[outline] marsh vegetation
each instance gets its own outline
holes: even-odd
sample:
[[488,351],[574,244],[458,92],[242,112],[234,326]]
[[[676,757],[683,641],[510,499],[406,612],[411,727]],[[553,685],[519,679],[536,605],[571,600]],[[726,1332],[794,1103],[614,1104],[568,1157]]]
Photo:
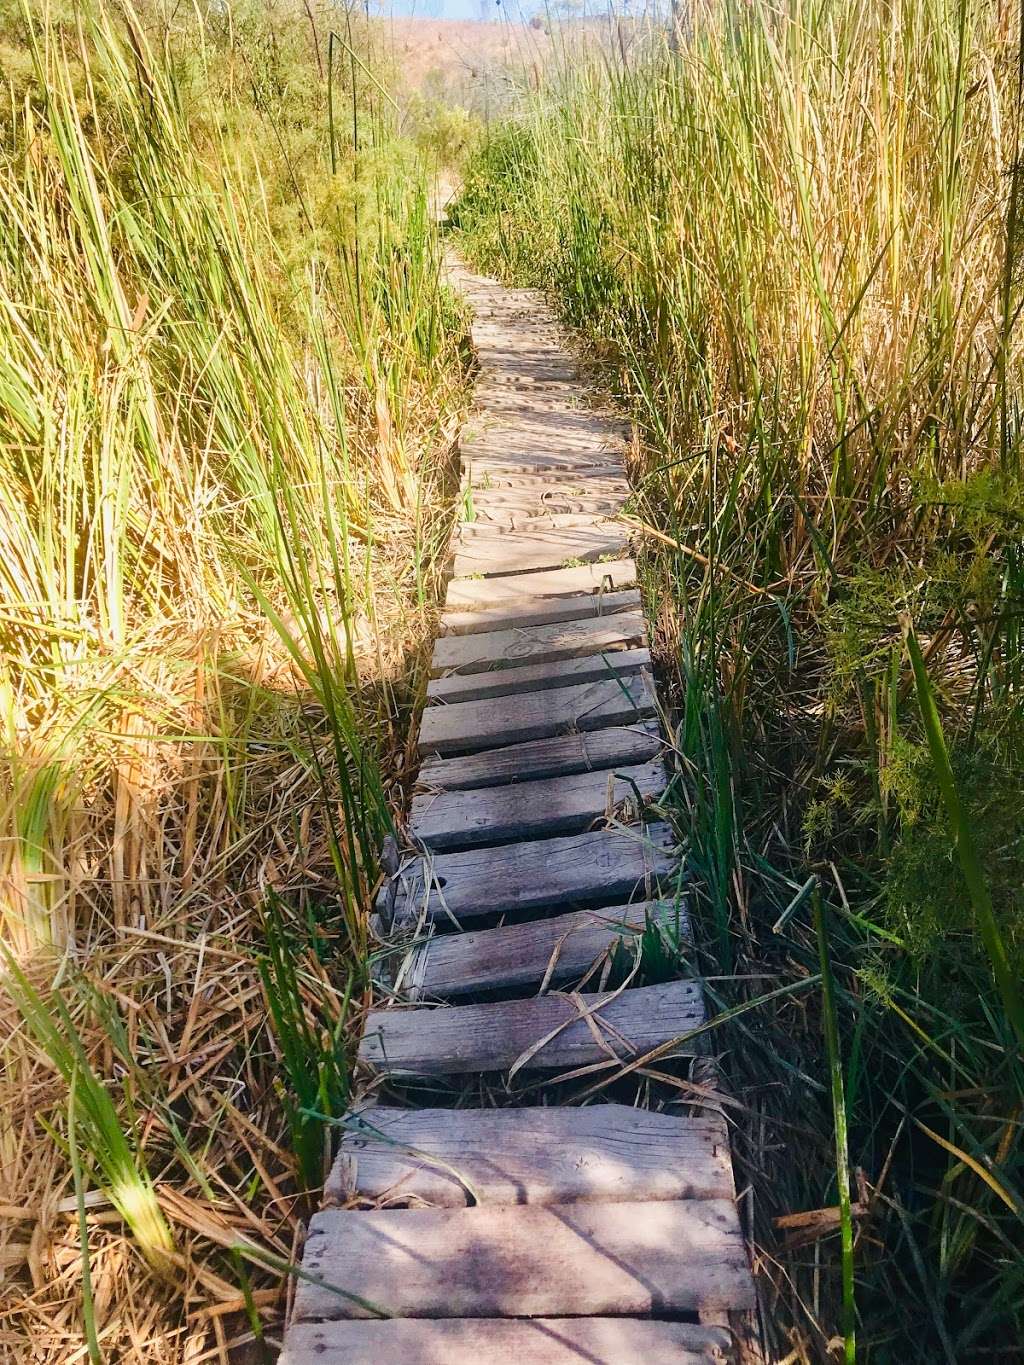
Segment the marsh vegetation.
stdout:
[[677,752],[685,788],[679,819],[707,935],[703,963],[727,1007],[793,988],[738,1019],[723,1043],[738,1097],[737,1143],[778,1358],[824,1358],[834,1349],[876,1360],[1010,1358],[1022,1336],[1022,1003],[1022,575],[1019,15],[1009,6],[941,0],[841,4],[799,0],[776,8],[727,3],[693,10],[688,31],[597,61],[571,51],[479,147],[454,217],[474,262],[556,293],[568,318],[586,330],[640,431],[634,464],[649,610],[678,707]]
[[600,380],[635,421],[632,519],[662,681],[673,705],[675,803],[699,951],[649,944],[647,967],[665,978],[699,970],[718,1009],[741,1191],[775,1359],[1013,1359],[1022,1321],[1024,849],[1024,546],[1020,15],[1008,5],[961,0],[696,6],[680,27],[611,26],[599,41],[554,31],[510,69],[485,127],[441,96],[397,97],[395,59],[376,25],[340,6],[95,4],[0,5],[0,52],[6,84],[0,156],[0,1093],[0,1356],[9,1360],[163,1362],[272,1358],[304,1217],[315,1204],[373,973],[367,911],[414,763],[406,742],[456,502],[452,447],[465,388],[464,317],[445,287],[429,188],[443,157],[464,158],[450,227],[473,266],[548,291],[589,342]]
[[186,1361],[226,1357],[232,1340],[259,1344],[282,1314],[298,1228],[325,1175],[326,1119],[347,1096],[349,1050],[367,994],[366,906],[403,761],[404,735],[451,505],[450,449],[461,378],[459,317],[442,290],[426,168],[401,131],[374,36],[341,8],[277,13],[257,4],[173,12],[98,5],[37,12],[4,6],[5,106],[0,174],[0,881],[4,971],[0,1144],[4,1285],[0,1353],[5,1360]]

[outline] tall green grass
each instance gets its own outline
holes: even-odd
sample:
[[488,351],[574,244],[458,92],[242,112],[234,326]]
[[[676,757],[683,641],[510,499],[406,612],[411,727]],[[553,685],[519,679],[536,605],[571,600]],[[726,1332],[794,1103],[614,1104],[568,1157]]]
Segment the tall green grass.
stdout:
[[[1012,1018],[1024,944],[1020,899],[1024,741],[1021,707],[1022,516],[1019,219],[1020,74],[1017,11],[967,0],[790,0],[774,8],[729,3],[701,11],[677,54],[656,31],[621,54],[589,60],[572,51],[471,159],[454,219],[477,266],[556,292],[567,316],[589,331],[644,439],[634,476],[648,526],[644,572],[663,665],[676,687],[679,750],[690,789],[681,817],[713,961],[736,972],[808,977],[821,966],[807,875],[822,878],[829,951],[828,1047],[816,1019],[788,1004],[738,1034],[733,1073],[758,1112],[736,1149],[756,1194],[754,1235],[769,1250],[772,1346],[821,1359],[838,1339],[867,1359],[973,1359],[1021,1338],[1020,1219],[1022,1066]],[[792,1231],[774,1218],[822,1208],[818,1231]],[[921,645],[917,684],[900,622],[911,616]],[[949,765],[935,768],[937,715],[941,715]],[[847,1125],[846,1160],[833,1161],[832,1134]],[[846,1167],[860,1183],[853,1226]]]
[[[267,15],[256,5],[169,14],[99,4],[4,16],[4,52],[15,52],[0,149],[0,929],[11,962],[2,979],[4,1206],[42,1211],[34,1242],[15,1233],[5,1339],[25,1346],[45,1317],[47,1360],[101,1350],[107,1359],[178,1361],[223,1348],[238,1319],[243,1337],[284,1307],[281,1277],[243,1271],[238,1246],[278,1271],[292,1256],[295,1222],[325,1170],[324,1125],[346,1098],[348,1049],[366,999],[367,916],[419,647],[429,626],[438,552],[450,513],[443,457],[459,382],[456,316],[439,282],[440,253],[421,164],[400,139],[368,32],[331,9]],[[324,45],[343,36],[354,61],[318,73],[309,21]],[[54,1211],[73,1188],[76,1222]],[[311,1047],[312,1087],[298,1051]]]

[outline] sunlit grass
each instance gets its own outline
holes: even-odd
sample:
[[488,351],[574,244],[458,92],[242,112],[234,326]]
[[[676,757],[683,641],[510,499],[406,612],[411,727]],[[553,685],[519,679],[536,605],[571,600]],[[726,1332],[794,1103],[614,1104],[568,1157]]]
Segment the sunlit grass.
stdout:
[[[239,12],[235,31],[182,14],[168,27],[101,5],[21,20],[21,90],[4,115],[0,169],[0,919],[6,947],[1,1148],[6,1208],[40,1210],[33,1242],[10,1223],[8,1343],[47,1324],[39,1358],[62,1362],[82,1352],[148,1362],[190,1359],[278,1313],[297,1220],[325,1171],[324,1122],[303,1117],[344,1103],[350,1041],[366,1002],[367,911],[419,652],[426,637],[450,506],[443,457],[458,391],[457,318],[439,282],[440,254],[421,166],[399,139],[368,48],[337,84],[349,124],[332,128],[315,66],[290,73],[304,106],[265,61],[266,89],[235,78],[259,61],[260,16]],[[303,51],[308,18],[280,15],[282,51]],[[295,1043],[323,1050],[308,1094]],[[308,195],[297,230],[284,202]],[[237,1250],[274,1273],[249,1278]],[[269,947],[263,913],[276,905]]]
[[[775,1348],[823,1355],[838,1338],[867,1358],[963,1358],[1021,1333],[1019,1272],[1004,1257],[1020,1226],[1003,1193],[1023,1178],[1018,1115],[1024,1088],[1013,1018],[1024,939],[1020,902],[1022,512],[1019,221],[1020,83],[1017,11],[967,0],[903,0],[893,5],[796,0],[778,7],[729,4],[702,9],[676,55],[657,31],[625,53],[590,62],[573,50],[472,158],[454,218],[477,265],[553,291],[611,361],[609,376],[637,420],[645,447],[634,469],[646,591],[662,663],[674,681],[685,797],[679,815],[712,963],[799,980],[818,970],[821,943],[803,887],[821,878],[828,935],[827,1031],[788,1004],[737,1030],[734,1074],[759,1112],[736,1151],[754,1192],[754,1235],[767,1246]],[[772,1216],[819,1208],[828,1232],[780,1237]],[[915,621],[928,690],[922,692],[904,645],[903,614]],[[870,1217],[850,1223],[848,1175],[861,1167]],[[935,726],[917,703],[921,695],[943,719],[949,770],[935,768]]]

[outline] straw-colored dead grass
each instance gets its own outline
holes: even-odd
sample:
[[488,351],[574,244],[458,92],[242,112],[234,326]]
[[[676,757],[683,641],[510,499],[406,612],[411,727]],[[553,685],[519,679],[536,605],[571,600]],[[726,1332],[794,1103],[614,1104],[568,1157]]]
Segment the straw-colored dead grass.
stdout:
[[[352,156],[339,158],[313,241],[283,248],[259,179],[285,148],[263,129],[239,147],[245,106],[210,104],[198,139],[176,72],[136,15],[97,8],[73,23],[22,31],[22,55],[34,74],[0,148],[0,844],[0,906],[5,954],[0,1010],[0,1360],[58,1365],[86,1359],[127,1362],[226,1361],[234,1343],[250,1343],[256,1361],[284,1313],[299,1221],[314,1200],[329,1146],[319,1115],[347,1091],[349,1050],[366,994],[366,918],[389,801],[404,773],[405,724],[433,614],[437,563],[450,516],[448,454],[460,392],[456,318],[438,283],[439,254],[420,171],[394,137],[369,76],[352,101],[373,151],[361,168],[360,213],[353,211]],[[209,35],[200,90],[219,91],[217,62],[242,59]],[[318,154],[331,165],[327,123]]]
[[[261,914],[269,890],[294,909],[297,923],[315,923],[299,959],[305,1002],[320,1031],[340,1009],[352,948],[337,911],[338,885],[332,855],[328,793],[337,788],[333,741],[321,706],[295,675],[294,661],[255,613],[229,631],[154,639],[130,660],[136,688],[144,677],[155,709],[128,709],[121,733],[100,737],[111,767],[69,797],[48,898],[52,924],[65,929],[59,961],[46,949],[20,963],[38,987],[59,980],[86,1057],[115,1093],[123,1084],[131,1094],[139,1149],[175,1241],[165,1278],[154,1273],[100,1188],[86,1194],[95,1318],[104,1359],[160,1363],[224,1358],[232,1341],[252,1339],[246,1289],[270,1335],[285,1311],[288,1281],[278,1270],[245,1263],[243,1242],[289,1263],[310,1200],[297,1177],[290,1133],[281,1108],[282,1066],[257,962],[264,947]],[[66,1132],[68,1086],[28,1033],[14,1000],[0,993],[0,1035],[6,1039],[0,1091],[0,1262],[0,1360],[67,1363],[83,1352],[82,1261],[75,1190],[69,1162],[42,1125]],[[390,593],[379,605],[394,617],[362,652],[360,674],[368,690],[393,696],[411,685],[410,668],[432,631],[429,612],[401,611]],[[383,706],[377,743],[396,782],[402,773],[402,711]],[[153,738],[156,710],[166,730],[208,738]],[[358,990],[347,1024],[357,1034],[363,997]],[[5,901],[17,905],[20,890],[7,879]],[[244,734],[227,719],[250,713]]]

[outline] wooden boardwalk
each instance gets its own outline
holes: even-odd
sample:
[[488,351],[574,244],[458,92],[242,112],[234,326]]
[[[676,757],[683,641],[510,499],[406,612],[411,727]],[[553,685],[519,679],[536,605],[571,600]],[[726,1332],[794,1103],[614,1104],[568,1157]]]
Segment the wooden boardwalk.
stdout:
[[701,985],[690,980],[646,982],[651,943],[686,944],[687,924],[672,833],[656,808],[668,780],[636,573],[619,510],[628,497],[622,425],[581,405],[578,373],[551,312],[534,293],[509,290],[454,265],[452,272],[472,303],[479,369],[474,412],[461,446],[467,495],[419,739],[422,769],[410,816],[410,850],[377,903],[381,936],[389,945],[391,1003],[370,1013],[360,1050],[368,1100],[348,1117],[322,1211],[312,1218],[283,1358],[287,1365],[462,1365],[515,1360],[518,1365],[641,1365],[753,1359],[753,1282],[735,1205],[727,1129],[716,1107]]

